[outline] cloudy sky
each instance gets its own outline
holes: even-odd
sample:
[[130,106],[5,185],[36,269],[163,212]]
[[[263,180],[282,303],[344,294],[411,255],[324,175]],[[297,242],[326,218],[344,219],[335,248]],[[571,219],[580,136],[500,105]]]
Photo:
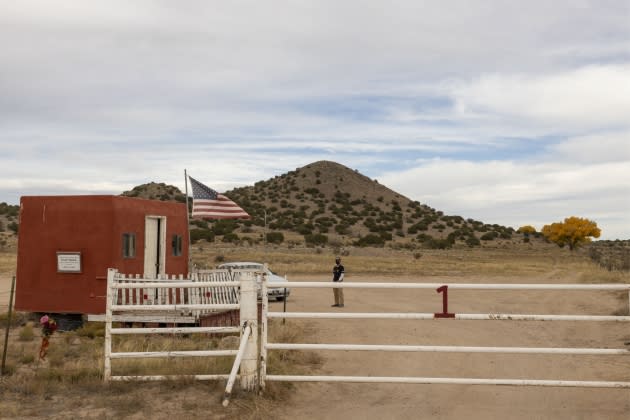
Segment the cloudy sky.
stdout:
[[630,239],[630,1],[618,1],[310,1],[0,1],[0,200],[16,205],[23,194],[116,194],[152,180],[184,187],[184,171],[219,191],[254,183],[322,159],[344,164],[415,200],[445,212],[515,227],[530,224],[538,228],[573,215],[597,221],[604,239]]

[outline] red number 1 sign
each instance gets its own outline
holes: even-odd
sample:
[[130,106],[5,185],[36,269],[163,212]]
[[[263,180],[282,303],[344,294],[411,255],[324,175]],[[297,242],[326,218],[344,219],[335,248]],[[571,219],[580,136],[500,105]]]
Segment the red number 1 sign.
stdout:
[[443,293],[443,312],[441,313],[435,313],[434,316],[436,318],[455,318],[455,314],[453,313],[449,313],[448,310],[448,287],[449,286],[445,285],[436,289],[437,293]]

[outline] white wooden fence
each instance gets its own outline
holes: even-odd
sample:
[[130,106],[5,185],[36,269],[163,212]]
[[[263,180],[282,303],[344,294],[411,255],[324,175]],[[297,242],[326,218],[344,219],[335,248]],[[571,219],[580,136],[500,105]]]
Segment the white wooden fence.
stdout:
[[[204,380],[215,379],[228,379],[225,402],[229,401],[231,390],[240,367],[241,386],[245,389],[252,390],[256,385],[257,348],[257,326],[257,289],[255,275],[250,272],[229,272],[225,270],[208,271],[201,274],[195,273],[185,280],[182,275],[175,279],[145,279],[138,276],[129,277],[119,273],[114,269],[108,269],[104,364],[104,381],[117,380],[159,380],[169,378],[162,375],[126,376],[112,375],[111,359],[179,357],[202,357],[235,356],[235,362],[230,374],[202,375],[192,375],[196,379]],[[112,335],[150,334],[163,334],[164,333],[180,334],[203,333],[241,333],[239,349],[227,350],[201,350],[187,351],[175,350],[155,352],[112,352]],[[231,327],[156,327],[124,328],[113,327],[113,322],[146,322],[167,324],[197,322],[200,314],[229,309],[240,309],[241,326]]]
[[[129,275],[116,272],[114,278],[117,286],[114,298],[120,312],[127,310],[141,312],[128,321],[143,322],[151,322],[151,317],[140,313],[144,311],[150,311],[162,309],[159,305],[186,304],[190,310],[183,310],[178,313],[178,320],[168,322],[189,323],[196,323],[201,315],[219,310],[232,309],[237,309],[240,301],[240,295],[237,287],[222,285],[222,283],[238,281],[239,272],[224,270],[206,270],[193,273],[185,279],[183,275],[161,276],[156,279],[144,279],[139,274]],[[196,283],[195,286],[183,287],[184,281]],[[212,307],[201,309],[192,305],[213,305]],[[118,315],[114,321],[121,319]],[[145,308],[138,308],[139,304]]]
[[262,320],[260,385],[264,388],[266,381],[344,382],[399,383],[434,384],[464,384],[550,386],[577,387],[630,388],[630,382],[610,381],[578,381],[556,380],[517,379],[440,378],[436,377],[394,377],[279,375],[267,374],[267,351],[272,350],[318,350],[351,351],[414,352],[459,352],[482,353],[559,354],[590,355],[619,355],[630,356],[630,349],[566,348],[489,347],[445,346],[392,345],[299,343],[268,343],[268,319],[273,318],[348,319],[391,319],[395,320],[408,319],[423,320],[447,318],[458,320],[501,320],[626,322],[630,321],[630,316],[556,315],[512,314],[458,314],[448,312],[448,299],[447,294],[449,289],[490,290],[589,290],[630,291],[630,284],[471,284],[401,283],[295,282],[284,283],[281,287],[300,288],[368,288],[391,289],[434,289],[443,294],[443,311],[438,313],[379,313],[325,312],[272,312],[268,311],[267,289],[276,285],[263,281],[262,290],[263,297]]
[[[630,284],[463,284],[412,283],[292,282],[271,285],[262,275],[262,306],[261,345],[258,349],[257,273],[250,270],[214,270],[191,274],[190,278],[150,279],[125,276],[110,268],[108,273],[104,380],[158,380],[168,378],[161,375],[131,376],[112,376],[111,360],[126,358],[235,356],[235,361],[230,374],[192,375],[197,379],[227,379],[224,405],[228,402],[236,377],[240,376],[242,389],[254,390],[256,383],[264,388],[266,381],[353,382],[436,384],[466,384],[630,388],[630,382],[521,379],[504,379],[372,376],[339,376],[278,375],[267,373],[267,352],[277,350],[377,351],[385,352],[439,352],[596,355],[629,356],[629,349],[544,347],[502,347],[306,343],[268,343],[269,320],[273,318],[431,320],[445,318],[456,320],[502,320],[612,322],[630,322],[630,316],[510,314],[497,313],[466,314],[448,312],[448,289],[486,290],[579,290],[630,291]],[[269,311],[267,292],[270,287],[306,288],[436,289],[443,297],[442,312],[435,313],[275,312]],[[238,349],[181,351],[177,350],[154,352],[112,352],[112,335],[174,333],[233,333],[240,332],[241,338]],[[117,321],[175,323],[198,322],[200,314],[227,309],[240,309],[241,326],[235,327],[166,327],[118,328],[111,324]]]

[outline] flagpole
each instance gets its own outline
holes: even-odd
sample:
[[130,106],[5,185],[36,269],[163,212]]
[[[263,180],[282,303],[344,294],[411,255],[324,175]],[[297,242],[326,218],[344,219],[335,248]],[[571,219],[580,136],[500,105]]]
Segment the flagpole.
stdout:
[[192,269],[192,261],[191,248],[190,225],[189,212],[188,189],[188,178],[186,169],[184,170],[185,178],[185,182],[186,204],[186,214],[188,238],[188,273],[190,276]]

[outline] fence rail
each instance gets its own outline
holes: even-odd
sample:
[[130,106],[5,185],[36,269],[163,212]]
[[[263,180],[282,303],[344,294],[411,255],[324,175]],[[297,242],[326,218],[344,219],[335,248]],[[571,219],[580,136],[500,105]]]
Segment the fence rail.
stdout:
[[459,314],[455,313],[448,317],[444,317],[442,313],[363,313],[347,312],[343,313],[335,312],[268,312],[268,318],[300,318],[323,319],[398,319],[421,320],[447,319],[464,320],[497,320],[520,321],[588,321],[611,322],[626,322],[630,321],[630,316],[586,315],[550,315],[528,314]]
[[371,376],[310,376],[288,375],[267,375],[265,380],[270,381],[311,382],[335,382],[358,383],[377,383],[432,384],[481,385],[535,386],[556,387],[609,388],[630,388],[630,382],[610,381],[581,381],[559,380],[514,379],[493,379],[471,378],[451,378],[429,377],[393,377]]
[[353,344],[306,344],[284,343],[267,343],[267,349],[280,350],[320,350],[353,351],[372,351],[395,352],[440,352],[463,353],[496,353],[519,354],[562,354],[585,355],[630,355],[630,349],[585,348],[552,348],[516,347],[485,347],[463,346],[434,346],[412,345],[375,345]]
[[[369,283],[347,282],[288,282],[281,286],[268,283],[264,281],[262,286],[263,290],[263,317],[261,353],[261,388],[269,381],[314,382],[350,382],[383,383],[491,385],[617,388],[630,388],[630,382],[610,381],[586,381],[519,379],[454,378],[347,376],[267,375],[267,351],[272,350],[298,350],[413,352],[501,353],[532,354],[558,354],[626,356],[630,354],[630,349],[585,348],[493,347],[407,345],[347,344],[306,343],[268,343],[268,318],[347,319],[434,320],[439,319],[468,320],[543,321],[571,321],[626,322],[630,321],[630,316],[584,315],[497,314],[464,314],[450,313],[447,309],[449,289],[470,290],[547,290],[608,291],[630,291],[630,284],[509,284],[455,283],[442,284],[434,283]],[[383,313],[321,312],[270,312],[268,308],[267,289],[275,287],[306,288],[424,289],[434,289],[443,296],[443,311],[439,313]]]
[[[149,319],[157,323],[177,323],[182,319],[188,319],[187,315],[194,315],[197,320],[200,314],[221,310],[238,309],[243,313],[244,309],[240,301],[241,294],[247,297],[249,305],[245,305],[247,314],[251,317],[252,309],[256,313],[256,289],[254,276],[219,270],[213,272],[193,273],[187,280],[180,276],[170,279],[145,279],[138,276],[126,276],[110,268],[107,279],[104,373],[104,381],[117,380],[161,380],[175,377],[167,375],[142,375],[134,376],[112,375],[111,361],[118,359],[205,357],[214,357],[235,356],[236,360],[231,374],[192,375],[195,379],[204,380],[228,379],[231,391],[247,344],[251,347],[257,347],[250,344],[252,327],[247,325],[244,335],[241,327],[184,327],[174,326],[161,328],[151,327],[119,328],[112,325],[115,320],[126,321],[138,319],[144,321]],[[112,351],[112,335],[161,334],[165,333],[176,334],[211,333],[241,333],[241,344],[238,349],[214,350],[184,350],[117,352]],[[240,377],[254,383],[250,377],[256,373],[249,363],[248,372]],[[226,391],[226,402],[230,394]]]
[[506,283],[502,284],[494,283],[393,283],[371,282],[288,282],[280,284],[267,283],[267,288],[356,288],[369,289],[373,288],[382,289],[437,289],[445,286],[452,290],[458,289],[459,290],[560,290],[591,291],[595,290],[604,291],[630,291],[630,284],[545,284],[541,283],[521,284],[512,284]]

